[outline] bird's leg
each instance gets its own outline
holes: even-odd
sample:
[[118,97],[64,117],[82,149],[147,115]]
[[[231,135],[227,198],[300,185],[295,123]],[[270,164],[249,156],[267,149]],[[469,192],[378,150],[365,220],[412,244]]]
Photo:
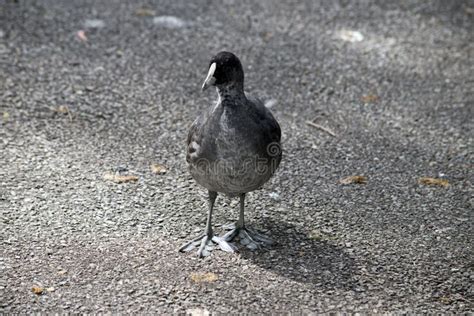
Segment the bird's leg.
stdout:
[[232,229],[221,238],[227,241],[231,241],[238,236],[241,244],[252,250],[258,249],[262,246],[268,246],[274,243],[272,240],[264,235],[263,235],[252,229],[246,227],[244,219],[245,199],[245,193],[240,195],[240,212],[238,221],[234,224],[228,227]]
[[212,191],[209,191],[209,208],[207,220],[205,230],[205,235],[206,235],[211,238],[213,236],[212,221],[212,216],[214,204],[217,197],[217,193]]
[[214,236],[212,226],[212,216],[214,204],[217,197],[217,192],[209,191],[209,208],[205,232],[184,245],[178,250],[182,252],[187,252],[199,246],[198,252],[198,256],[202,257],[210,255],[210,251],[214,249],[214,243],[219,245],[221,249],[227,252],[235,252],[236,247],[222,238]]
[[239,218],[236,224],[236,227],[242,229],[245,227],[244,217],[245,201],[245,193],[241,195],[240,196],[240,207]]

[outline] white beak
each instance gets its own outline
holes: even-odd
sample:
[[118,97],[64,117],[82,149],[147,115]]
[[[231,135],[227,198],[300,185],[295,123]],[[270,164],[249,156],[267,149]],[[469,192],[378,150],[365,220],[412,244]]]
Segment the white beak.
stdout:
[[207,88],[215,83],[216,79],[214,76],[214,73],[216,69],[216,63],[212,63],[209,68],[209,71],[205,80],[202,86],[202,91],[206,90]]

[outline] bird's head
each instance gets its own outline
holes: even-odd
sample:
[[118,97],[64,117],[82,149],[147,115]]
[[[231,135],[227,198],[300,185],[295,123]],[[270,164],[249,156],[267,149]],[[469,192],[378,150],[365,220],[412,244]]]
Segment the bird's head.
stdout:
[[210,86],[216,86],[217,88],[221,87],[232,86],[243,89],[244,76],[243,69],[242,65],[239,59],[233,53],[222,51],[217,54],[210,60],[208,73],[206,78],[202,86],[202,91],[206,90]]

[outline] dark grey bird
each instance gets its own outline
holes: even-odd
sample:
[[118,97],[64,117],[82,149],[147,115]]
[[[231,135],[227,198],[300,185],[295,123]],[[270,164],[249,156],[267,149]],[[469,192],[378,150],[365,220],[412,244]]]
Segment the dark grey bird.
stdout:
[[[260,100],[248,98],[244,92],[244,72],[240,61],[233,53],[223,51],[212,58],[209,64],[208,74],[201,89],[204,90],[215,85],[219,99],[195,120],[190,129],[187,140],[187,160],[192,177],[201,185],[207,189],[209,194],[209,209],[206,227],[204,233],[181,247],[179,251],[189,251],[199,246],[197,254],[201,257],[209,255],[209,251],[217,245],[224,251],[233,252],[238,249],[232,241],[238,236],[241,244],[252,250],[271,244],[272,240],[245,225],[244,216],[245,194],[259,188],[268,181],[280,164],[282,153],[280,142],[281,136],[280,126],[271,113]],[[214,204],[219,192],[233,197],[240,196],[240,213],[238,222],[227,227],[231,230],[221,237],[213,235],[212,216]]]

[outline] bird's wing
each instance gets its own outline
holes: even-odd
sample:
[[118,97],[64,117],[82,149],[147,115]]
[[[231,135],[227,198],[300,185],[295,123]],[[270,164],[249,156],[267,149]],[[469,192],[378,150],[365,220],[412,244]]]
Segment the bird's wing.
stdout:
[[195,160],[198,154],[200,139],[200,127],[202,123],[201,123],[204,118],[204,113],[200,115],[196,118],[196,119],[191,125],[188,134],[186,142],[187,147],[186,160],[189,164],[193,160]]
[[189,146],[190,142],[191,143],[193,136],[196,132],[198,128],[202,115],[201,113],[201,115],[197,117],[191,125],[189,129],[187,137],[186,144],[187,145]]
[[256,110],[258,116],[259,116],[270,139],[270,142],[275,142],[279,143],[281,139],[281,129],[279,124],[275,118],[270,110],[266,107],[265,107],[264,103],[261,99],[253,97],[248,97],[248,99],[254,106]]

